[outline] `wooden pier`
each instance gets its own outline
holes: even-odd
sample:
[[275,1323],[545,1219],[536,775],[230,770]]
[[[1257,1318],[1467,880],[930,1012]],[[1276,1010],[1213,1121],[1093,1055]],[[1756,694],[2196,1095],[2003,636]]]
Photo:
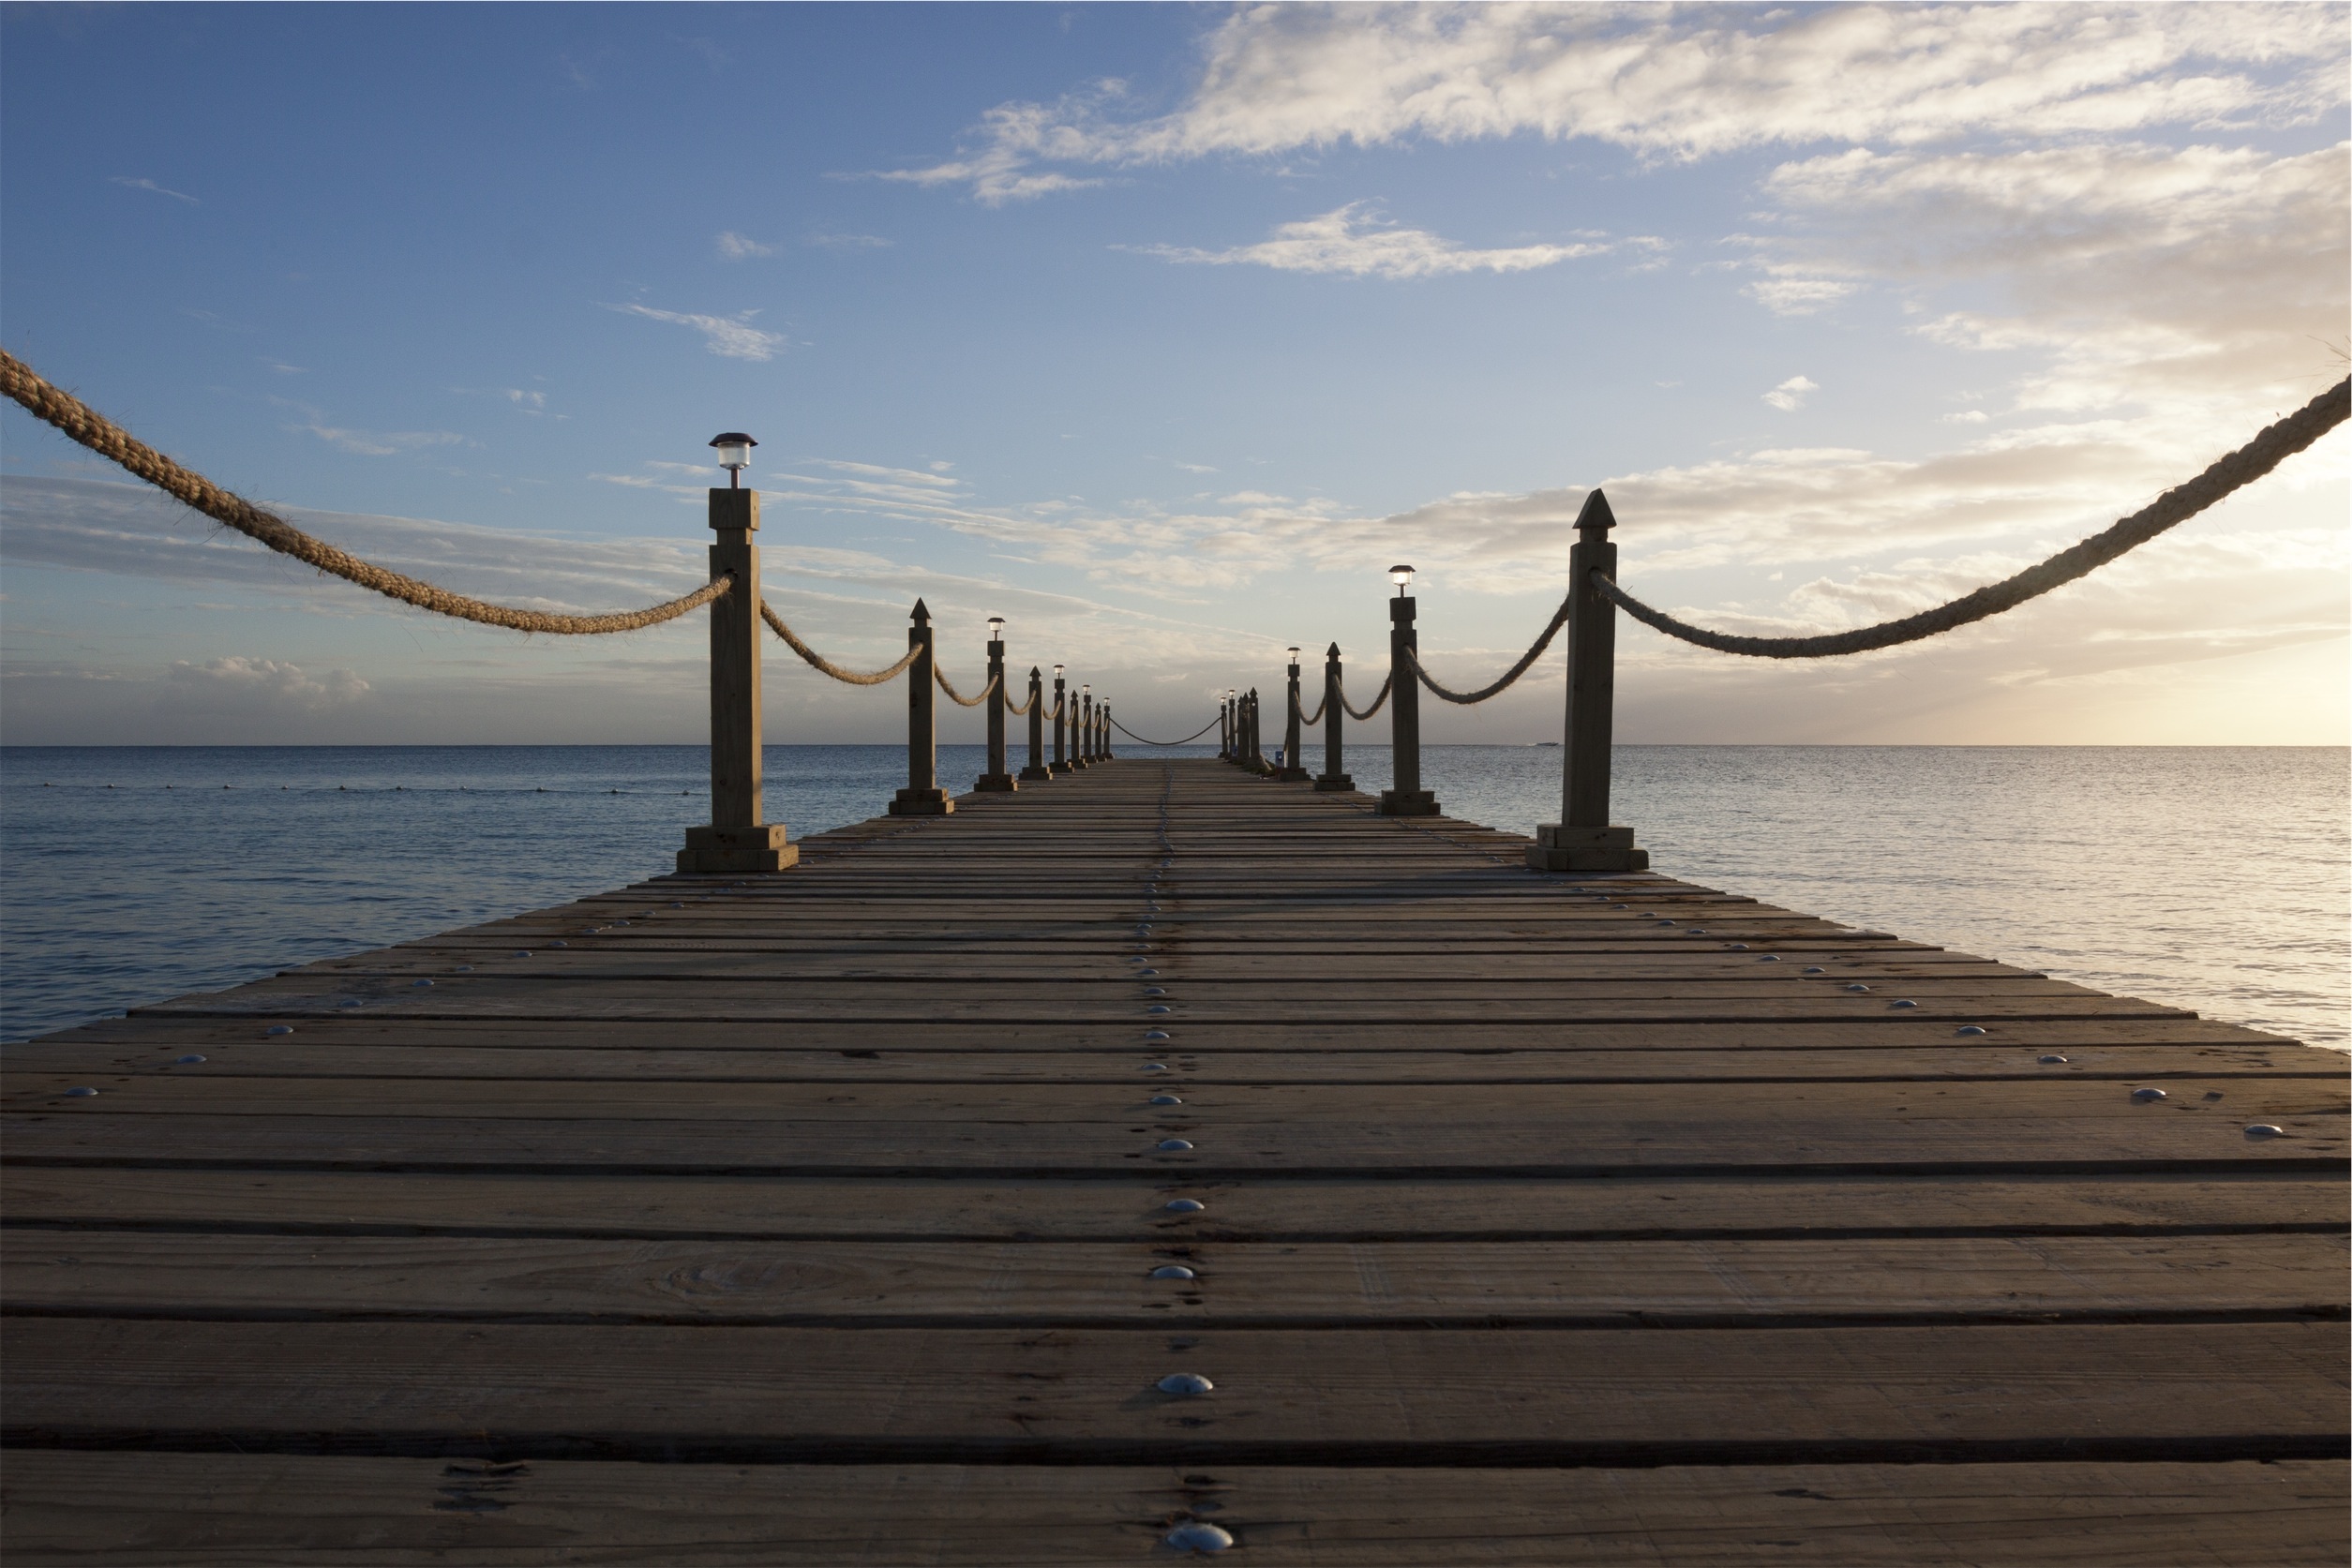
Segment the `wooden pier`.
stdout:
[[9,1563],[1106,1564],[1221,1550],[1247,1564],[2341,1564],[2347,1555],[2345,1063],[2337,1054],[1655,875],[1545,876],[1525,869],[1526,839],[1195,761],[1132,760],[812,838],[781,875],[679,877],[145,1009],[6,1052],[5,1536]]

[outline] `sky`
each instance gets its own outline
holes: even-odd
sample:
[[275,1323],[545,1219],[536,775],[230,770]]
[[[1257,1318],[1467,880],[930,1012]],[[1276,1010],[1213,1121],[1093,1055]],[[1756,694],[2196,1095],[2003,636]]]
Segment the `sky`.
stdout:
[[[1229,685],[1280,694],[1285,647],[1340,645],[1365,694],[1386,660],[1387,566],[1413,563],[1424,663],[1450,685],[1484,684],[1551,619],[1584,493],[1607,488],[1628,590],[1688,620],[1760,635],[1866,625],[2005,575],[2144,505],[2346,374],[2352,12],[2342,5],[2064,7],[32,6],[0,12],[0,343],[195,470],[358,554],[464,592],[549,610],[635,608],[702,582],[712,435],[753,433],[767,599],[811,644],[846,665],[894,660],[920,594],[960,685],[979,676],[987,616],[1005,616],[1014,668],[1064,662],[1147,737],[1192,731]],[[707,640],[700,617],[623,637],[528,637],[434,618],[321,576],[179,507],[11,407],[0,409],[0,738],[10,743],[695,742],[706,736]],[[2341,428],[2266,480],[2090,578],[2002,618],[1905,650],[1828,662],[1743,661],[1620,624],[1616,735],[1626,743],[2345,744],[2352,437]],[[771,743],[897,740],[903,690],[839,686],[769,643],[764,724]],[[1422,704],[1431,742],[1557,739],[1565,679],[1560,651],[1479,709]],[[977,739],[980,719],[950,709],[942,739]]]

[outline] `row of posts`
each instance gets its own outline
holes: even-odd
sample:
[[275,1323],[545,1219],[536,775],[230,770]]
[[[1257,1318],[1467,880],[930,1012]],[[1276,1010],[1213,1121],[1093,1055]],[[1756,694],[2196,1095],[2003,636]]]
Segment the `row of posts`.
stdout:
[[[1647,869],[1648,852],[1635,845],[1633,828],[1609,824],[1613,714],[1614,604],[1592,583],[1595,573],[1614,580],[1617,549],[1608,536],[1615,521],[1602,491],[1590,492],[1577,520],[1578,540],[1571,551],[1567,693],[1565,724],[1561,822],[1540,827],[1525,859],[1533,869],[1551,872],[1628,872]],[[1407,591],[1414,569],[1401,564],[1389,572],[1399,592],[1390,603],[1389,696],[1393,766],[1392,788],[1381,792],[1378,814],[1404,818],[1440,815],[1435,796],[1421,782],[1416,601]],[[1258,692],[1229,691],[1221,711],[1221,759],[1285,783],[1311,779],[1303,765],[1300,649],[1292,647],[1287,672],[1287,711],[1281,769],[1267,765],[1261,746]],[[1345,715],[1341,650],[1335,642],[1326,650],[1321,722],[1325,730],[1325,769],[1311,780],[1316,791],[1353,791],[1355,784],[1343,769],[1342,732]]]
[[[754,537],[759,526],[758,492],[750,488],[710,489],[711,573],[734,578],[734,589],[711,603],[712,823],[689,828],[677,862],[680,873],[733,874],[783,871],[798,862],[799,847],[788,843],[786,825],[762,822],[761,643],[759,558]],[[1089,685],[1070,693],[1064,665],[1053,665],[1053,704],[1043,702],[1043,676],[1034,665],[1028,673],[1027,762],[1016,777],[1008,770],[1002,619],[991,619],[983,689],[987,721],[987,769],[975,784],[977,791],[999,793],[1113,760],[1111,706],[1092,696]],[[952,814],[954,801],[937,783],[934,632],[928,608],[919,598],[910,614],[908,684],[908,783],[888,806],[891,816],[934,816]],[[1044,729],[1050,713],[1053,760],[1047,762]]]

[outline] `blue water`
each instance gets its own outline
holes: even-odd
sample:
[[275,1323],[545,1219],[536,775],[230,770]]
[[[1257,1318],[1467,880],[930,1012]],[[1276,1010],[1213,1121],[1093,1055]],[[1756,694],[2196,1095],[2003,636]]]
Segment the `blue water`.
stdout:
[[[2018,963],[2104,990],[2143,996],[2335,1047],[2347,1043],[2351,841],[2344,749],[1625,747],[1616,753],[1617,821],[1634,826],[1661,871],[1828,917]],[[0,763],[0,1038],[18,1039],[138,1005],[591,893],[667,871],[685,825],[707,819],[707,751],[698,747],[457,748],[5,748]],[[767,754],[767,815],[801,835],[876,814],[904,778],[900,748],[772,747]],[[1558,816],[1560,751],[1551,748],[1439,747],[1424,753],[1424,781],[1449,814],[1523,832]],[[964,788],[983,764],[981,747],[942,747],[941,782]],[[1348,758],[1359,788],[1387,784],[1387,753],[1365,746]]]

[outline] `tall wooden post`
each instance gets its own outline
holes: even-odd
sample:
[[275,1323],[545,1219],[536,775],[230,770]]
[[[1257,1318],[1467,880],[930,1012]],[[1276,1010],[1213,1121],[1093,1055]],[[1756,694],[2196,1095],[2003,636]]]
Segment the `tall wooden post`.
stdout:
[[1083,686],[1071,698],[1071,739],[1070,767],[1072,771],[1086,769],[1091,762],[1088,754],[1088,732],[1091,717],[1090,689]]
[[1614,580],[1617,551],[1608,535],[1615,521],[1602,490],[1590,492],[1577,520],[1578,539],[1570,558],[1569,674],[1565,731],[1562,823],[1538,827],[1536,844],[1525,853],[1529,866],[1543,871],[1627,872],[1648,869],[1648,852],[1635,846],[1633,828],[1609,825],[1613,715],[1613,651],[1615,605],[1592,585],[1595,573]]
[[1391,603],[1391,690],[1388,699],[1392,719],[1393,787],[1383,792],[1377,810],[1382,814],[1404,816],[1437,815],[1440,810],[1432,793],[1419,787],[1418,680],[1409,655],[1418,650],[1415,621],[1416,601],[1401,592]]
[[1247,739],[1246,765],[1253,771],[1264,772],[1268,770],[1262,752],[1261,700],[1256,689],[1252,688],[1246,697],[1245,713],[1245,731]]
[[1042,732],[1044,718],[1041,671],[1033,665],[1028,677],[1028,761],[1019,776],[1023,782],[1037,782],[1050,779],[1051,773],[1044,761]]
[[797,863],[798,848],[788,844],[785,824],[762,824],[762,772],[759,557],[754,538],[759,525],[758,493],[749,488],[712,488],[709,492],[709,525],[717,535],[709,551],[712,574],[733,577],[733,588],[710,605],[712,815],[710,826],[687,828],[685,847],[677,854],[677,870],[688,874],[731,874],[781,871]]
[[1009,769],[1006,754],[1005,721],[1007,694],[1004,688],[1004,645],[1001,639],[992,637],[986,645],[985,684],[993,688],[986,699],[987,769],[975,783],[975,790],[982,792],[1014,792],[1018,786]]
[[1228,697],[1220,701],[1220,750],[1218,755],[1220,760],[1231,760],[1234,754],[1233,712],[1232,699]]
[[1109,707],[1106,700],[1100,708],[1101,733],[1101,754],[1103,761],[1115,760],[1114,737]]
[[906,673],[909,682],[908,786],[899,791],[888,809],[890,814],[906,816],[944,815],[953,813],[953,802],[936,783],[936,762],[934,634],[926,605],[919,598],[910,615],[909,647],[918,655]]
[[1071,771],[1071,763],[1066,743],[1066,735],[1071,726],[1067,696],[1064,666],[1056,665],[1054,684],[1054,758],[1050,771],[1057,774]]
[[1324,722],[1326,739],[1326,770],[1314,782],[1314,789],[1321,792],[1345,792],[1354,790],[1353,779],[1343,770],[1342,728],[1345,713],[1341,694],[1342,667],[1340,647],[1334,642],[1327,648],[1325,676]]
[[1284,763],[1278,776],[1283,782],[1303,782],[1311,777],[1301,762],[1302,727],[1301,676],[1296,650],[1292,650],[1287,673],[1287,715],[1283,753]]

